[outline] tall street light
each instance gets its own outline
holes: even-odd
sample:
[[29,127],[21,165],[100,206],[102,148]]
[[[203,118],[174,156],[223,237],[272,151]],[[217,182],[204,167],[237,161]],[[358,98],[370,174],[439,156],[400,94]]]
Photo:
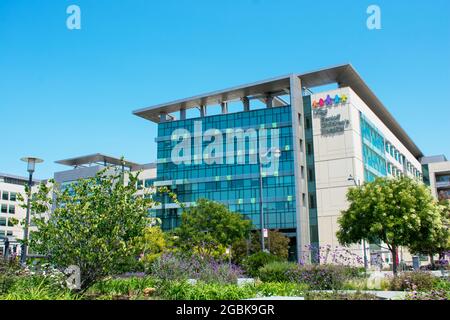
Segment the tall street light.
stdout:
[[27,163],[27,170],[29,174],[28,186],[27,203],[26,219],[25,221],[23,241],[22,246],[21,253],[21,257],[20,261],[23,266],[26,261],[28,246],[27,244],[28,240],[28,232],[30,220],[31,200],[31,190],[33,181],[32,177],[35,170],[35,165],[43,162],[43,160],[35,157],[25,157],[20,160]]
[[[368,267],[368,262],[366,252],[366,242],[364,238],[363,241],[363,248],[364,262],[364,266],[366,270]],[[360,180],[356,181],[356,180],[351,174],[348,179],[348,181],[353,181],[356,187],[361,187]]]
[[273,151],[273,156],[277,158],[281,157],[281,152],[279,148],[275,149],[269,149],[266,153],[262,154],[259,154],[258,160],[259,164],[259,171],[260,193],[260,218],[261,240],[261,249],[263,253],[265,250],[264,230],[265,228],[264,218],[263,201],[263,184],[262,163],[262,158],[267,158],[268,154]]

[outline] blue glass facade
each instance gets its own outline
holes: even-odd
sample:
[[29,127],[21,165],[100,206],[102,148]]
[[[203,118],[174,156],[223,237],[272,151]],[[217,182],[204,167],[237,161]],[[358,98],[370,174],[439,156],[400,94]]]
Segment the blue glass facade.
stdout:
[[379,130],[360,112],[361,133],[364,168],[364,180],[367,182],[371,182],[377,177],[387,176],[387,163],[385,155],[385,139]]
[[[223,131],[240,128],[244,130],[265,128],[268,135],[268,148],[271,147],[271,135],[273,131],[267,129],[278,129],[279,137],[279,147],[281,151],[278,170],[274,175],[265,174],[267,166],[263,165],[263,203],[266,227],[273,229],[296,229],[294,170],[292,122],[290,106],[267,108],[244,112],[216,115],[207,117],[159,123],[158,128],[157,180],[155,185],[167,185],[176,193],[180,202],[185,203],[193,203],[202,198],[218,201],[227,205],[230,210],[241,213],[247,218],[251,220],[256,228],[260,228],[260,208],[259,163],[250,164],[250,152],[254,142],[251,138],[245,139],[245,155],[234,154],[234,164],[227,164],[225,159],[223,164],[207,164],[203,161],[199,164],[175,164],[171,158],[171,154],[178,141],[171,138],[174,131],[181,128],[194,133],[194,122],[201,121],[203,133],[209,129],[217,129]],[[160,199],[164,210],[158,210],[157,216],[162,219],[164,229],[174,228],[179,222],[180,209],[164,209],[171,200],[166,197]],[[195,154],[195,137],[191,136],[191,155]],[[238,164],[237,156],[244,156],[246,161],[242,164]],[[230,150],[226,139],[223,139],[223,150]],[[203,142],[203,150],[208,146],[209,142]],[[235,140],[235,149],[239,141]]]

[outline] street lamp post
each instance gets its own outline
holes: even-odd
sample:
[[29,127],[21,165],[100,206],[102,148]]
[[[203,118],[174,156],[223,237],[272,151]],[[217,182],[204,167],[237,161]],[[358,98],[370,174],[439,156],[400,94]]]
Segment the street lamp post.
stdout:
[[262,164],[262,158],[266,158],[267,157],[269,153],[273,151],[275,157],[280,157],[281,153],[282,152],[278,149],[270,149],[265,153],[261,155],[260,153],[258,157],[259,167],[259,174],[260,196],[260,219],[261,241],[261,249],[263,253],[265,250],[264,230],[265,228],[264,218],[263,201],[263,185]]
[[[363,240],[363,247],[364,265],[364,266],[367,271],[368,265],[368,261],[366,251],[366,242],[364,238]],[[353,181],[356,187],[360,187],[361,185],[359,179],[357,182],[356,180],[351,174],[348,179],[348,181]]]
[[30,220],[31,202],[31,190],[33,181],[32,177],[35,170],[35,165],[44,161],[38,158],[32,157],[25,157],[20,160],[27,163],[27,170],[29,174],[28,186],[27,203],[27,207],[25,223],[24,230],[23,240],[21,252],[21,257],[20,261],[23,266],[26,261],[28,246],[27,244],[28,240],[28,232]]

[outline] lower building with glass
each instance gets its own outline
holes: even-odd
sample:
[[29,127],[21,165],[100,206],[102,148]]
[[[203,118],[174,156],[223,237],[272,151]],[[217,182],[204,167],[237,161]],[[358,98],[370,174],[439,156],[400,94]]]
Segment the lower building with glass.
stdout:
[[[336,238],[337,220],[341,211],[347,208],[346,193],[349,187],[382,176],[408,175],[422,180],[422,167],[419,160],[423,154],[350,64],[299,74],[293,74],[161,104],[134,111],[136,115],[156,123],[158,127],[157,144],[157,175],[154,186],[166,186],[176,193],[184,207],[194,206],[197,201],[202,198],[218,201],[251,220],[255,229],[280,230],[291,238],[291,256],[299,259],[309,252],[311,247],[339,245]],[[164,196],[156,212],[166,230],[176,227],[180,222],[181,207]],[[350,248],[359,256],[363,253],[362,245]]]

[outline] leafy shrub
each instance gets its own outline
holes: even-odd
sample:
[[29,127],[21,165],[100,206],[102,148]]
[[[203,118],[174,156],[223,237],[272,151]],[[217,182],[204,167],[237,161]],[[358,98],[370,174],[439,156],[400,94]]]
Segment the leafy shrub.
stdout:
[[397,276],[392,278],[391,283],[391,290],[396,291],[428,291],[432,290],[435,283],[436,279],[433,275],[425,272],[417,271],[411,272],[405,272]]
[[237,279],[243,275],[242,270],[237,266],[226,262],[218,261],[210,257],[194,255],[190,256],[187,256],[179,254],[168,253],[163,255],[154,262],[150,268],[150,274],[155,277],[164,280],[178,280],[195,279],[209,283],[215,282],[220,283],[236,283]]
[[157,285],[158,281],[153,278],[149,277],[144,277],[140,278],[134,277],[132,278],[120,278],[108,279],[97,283],[88,290],[87,294],[93,296],[103,296],[112,297],[120,295],[138,296],[137,297],[145,295],[145,290],[149,288],[153,288]]
[[297,264],[289,262],[282,262],[277,261],[266,264],[258,270],[258,274],[260,279],[265,282],[288,282],[292,281],[292,277],[295,272],[298,268]]
[[35,274],[18,276],[13,284],[5,294],[1,296],[1,299],[8,300],[69,300],[78,299],[81,297],[75,294],[74,294],[65,286],[61,276],[56,273],[42,274],[37,275]]
[[307,292],[306,296],[306,300],[380,300],[376,295],[365,293],[358,292],[354,293],[332,292]]
[[222,285],[215,283],[208,284],[201,282],[194,285],[190,284],[185,281],[164,281],[157,290],[158,296],[164,299],[175,300],[234,300],[247,299],[257,297],[280,296],[300,296],[304,295],[307,288],[306,286],[293,283],[263,283],[255,285],[251,284],[240,286],[233,284]]
[[173,300],[237,300],[250,298],[254,296],[254,292],[250,286],[244,286],[240,287],[236,285],[226,284],[228,285],[223,285],[215,283],[205,284],[207,283],[199,283],[195,285],[191,285],[185,281],[164,281],[158,289],[157,292],[158,296],[164,299]]
[[242,265],[247,275],[254,277],[258,276],[259,274],[259,269],[265,265],[269,263],[278,261],[282,261],[282,259],[272,254],[261,251],[251,255],[244,259]]
[[258,297],[282,296],[304,296],[306,292],[309,288],[306,284],[301,284],[289,282],[266,282],[255,285],[255,289]]
[[343,286],[345,281],[353,278],[360,277],[359,269],[353,267],[334,265],[307,265],[303,266],[291,263],[272,263],[267,265],[259,270],[260,279],[263,281],[284,281],[288,282],[293,281],[299,283],[304,283],[314,290],[332,290],[341,289]]

